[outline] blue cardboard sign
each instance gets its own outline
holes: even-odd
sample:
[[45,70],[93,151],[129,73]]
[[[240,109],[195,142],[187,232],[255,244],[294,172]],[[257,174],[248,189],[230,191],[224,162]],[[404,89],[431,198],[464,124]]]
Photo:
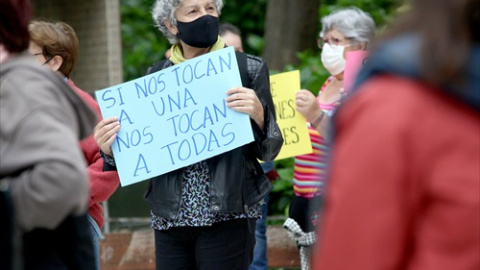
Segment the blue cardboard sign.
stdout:
[[242,86],[236,58],[233,47],[228,47],[195,58],[143,77],[95,92],[103,118],[117,116],[122,126],[112,146],[116,164],[122,186],[133,184],[174,170],[231,150],[253,141],[253,133],[248,114],[237,112],[225,105],[226,92],[233,87]]

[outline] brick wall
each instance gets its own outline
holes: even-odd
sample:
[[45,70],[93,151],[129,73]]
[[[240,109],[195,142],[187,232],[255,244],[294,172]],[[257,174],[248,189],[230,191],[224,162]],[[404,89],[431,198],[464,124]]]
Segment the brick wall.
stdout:
[[96,90],[102,89],[122,82],[123,80],[120,23],[120,4],[118,0],[32,0],[34,7],[34,17],[38,19],[43,19],[51,21],[63,21],[71,25],[75,30],[79,39],[80,44],[78,60],[74,71],[72,77],[78,87],[86,91],[92,93]]

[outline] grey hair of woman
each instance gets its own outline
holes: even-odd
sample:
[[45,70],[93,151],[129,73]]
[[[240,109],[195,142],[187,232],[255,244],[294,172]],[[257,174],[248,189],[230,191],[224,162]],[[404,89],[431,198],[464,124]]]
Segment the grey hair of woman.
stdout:
[[[177,21],[175,17],[175,12],[180,6],[183,0],[158,0],[153,4],[152,15],[153,19],[156,25],[164,36],[168,39],[171,44],[179,44],[179,39],[169,31],[164,22],[169,21],[173,25],[177,25]],[[219,15],[223,6],[223,0],[213,0],[214,4]]]
[[322,18],[322,29],[319,36],[323,38],[325,34],[334,29],[341,33],[346,38],[352,41],[352,45],[357,45],[362,43],[366,44],[365,50],[371,45],[374,39],[376,29],[375,28],[375,24],[372,18],[368,14],[356,7],[351,7],[333,11],[332,13]]

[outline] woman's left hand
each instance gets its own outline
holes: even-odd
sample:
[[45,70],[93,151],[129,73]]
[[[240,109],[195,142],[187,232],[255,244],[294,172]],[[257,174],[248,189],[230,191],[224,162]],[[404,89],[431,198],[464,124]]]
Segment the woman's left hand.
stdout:
[[248,88],[242,87],[236,87],[227,91],[226,94],[229,95],[225,100],[228,107],[232,108],[236,111],[246,113],[256,122],[259,127],[263,130],[264,124],[264,112],[263,107],[254,90]]

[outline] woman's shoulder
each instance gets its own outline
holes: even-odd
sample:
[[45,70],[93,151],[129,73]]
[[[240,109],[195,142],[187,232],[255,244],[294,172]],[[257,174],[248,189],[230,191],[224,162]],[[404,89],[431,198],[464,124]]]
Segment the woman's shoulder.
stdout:
[[249,54],[245,54],[246,56],[247,62],[247,66],[249,71],[255,71],[259,69],[260,67],[266,63],[264,59],[260,57]]
[[243,73],[247,73],[250,80],[254,81],[258,78],[261,73],[262,75],[261,69],[266,70],[268,75],[268,69],[266,65],[266,62],[260,57],[245,53],[241,52],[236,52],[236,56],[238,64],[240,71],[241,75]]
[[147,75],[166,68],[170,67],[174,65],[172,61],[169,59],[164,59],[150,65],[147,69],[146,75],[147,73]]
[[265,60],[263,58],[249,54],[242,52],[237,52],[239,51],[235,52],[237,60],[237,61],[241,67],[242,62],[245,62],[246,66],[245,67],[249,70],[257,70],[261,65],[265,64]]
[[261,64],[265,62],[266,61],[262,58],[258,56],[253,55],[245,53],[242,53],[246,55],[247,59],[247,61],[258,64]]

